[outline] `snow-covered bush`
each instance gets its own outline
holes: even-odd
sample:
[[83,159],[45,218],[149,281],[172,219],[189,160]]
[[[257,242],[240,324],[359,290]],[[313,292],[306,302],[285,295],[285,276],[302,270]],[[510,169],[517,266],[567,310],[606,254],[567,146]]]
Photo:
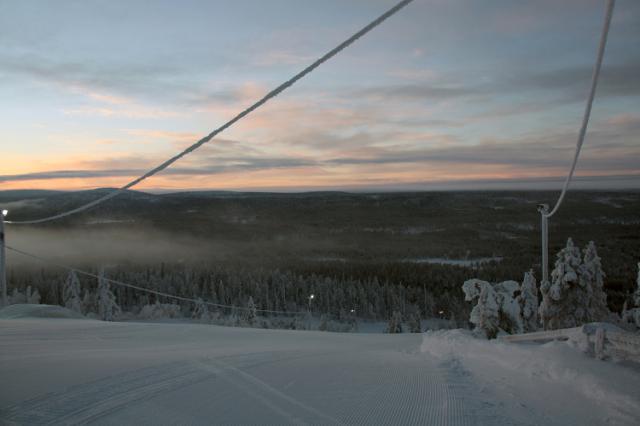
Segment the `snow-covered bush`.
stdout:
[[201,298],[198,298],[194,309],[192,313],[192,319],[198,320],[200,321],[207,322],[211,321],[211,316],[209,312],[208,307]]
[[115,295],[111,292],[109,283],[104,276],[104,271],[102,270],[99,275],[98,284],[98,297],[97,295],[98,312],[99,318],[104,321],[112,321],[117,317],[120,312],[120,308],[116,302]]
[[14,288],[11,293],[8,297],[8,303],[9,305],[18,304],[22,304],[27,303],[27,299],[24,293],[20,292],[17,288]]
[[402,323],[402,317],[399,311],[394,311],[390,319],[389,320],[386,331],[388,333],[401,333],[403,332]]
[[356,318],[353,316],[347,316],[342,320],[333,319],[328,315],[322,314],[317,328],[319,331],[338,332],[358,332],[358,324]]
[[31,286],[27,286],[24,293],[20,291],[15,287],[9,296],[8,294],[8,305],[19,304],[39,304],[41,298],[39,293],[37,289],[32,290]]
[[41,298],[39,293],[37,289],[32,290],[31,286],[28,286],[26,290],[26,296],[25,294],[26,299],[26,303],[31,304],[39,304]]
[[163,304],[156,301],[156,303],[143,306],[139,314],[139,319],[146,319],[151,320],[164,319],[181,318],[181,311],[179,305],[175,304]]
[[470,315],[470,322],[474,324],[477,331],[482,332],[487,338],[495,338],[499,332],[514,333],[521,333],[527,331],[534,331],[537,327],[537,317],[535,313],[537,309],[537,293],[535,280],[531,272],[527,272],[524,277],[522,285],[515,281],[510,280],[498,283],[491,283],[477,279],[467,280],[462,287],[466,301],[477,302]]
[[573,242],[569,237],[566,247],[558,253],[554,268],[551,274],[551,282],[545,282],[541,283],[542,302],[539,309],[539,314],[545,330],[575,327],[590,322],[604,321],[609,319],[610,314],[606,304],[606,295],[603,290],[603,282],[604,276],[594,242],[590,242],[584,250],[584,259],[580,255],[580,250],[574,246]]
[[65,282],[63,289],[63,302],[65,307],[75,312],[79,313],[83,313],[82,304],[80,282],[77,275],[75,271],[71,271],[68,276]]

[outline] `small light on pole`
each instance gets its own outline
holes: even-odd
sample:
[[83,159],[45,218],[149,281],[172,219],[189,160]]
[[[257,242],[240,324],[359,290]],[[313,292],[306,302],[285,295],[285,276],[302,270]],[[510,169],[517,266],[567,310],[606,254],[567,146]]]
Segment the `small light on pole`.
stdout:
[[314,298],[315,298],[315,296],[314,294],[310,294],[308,298],[308,310],[310,313],[311,309],[311,303]]
[[3,217],[6,217],[8,213],[8,210],[4,209],[3,211],[2,209],[2,213]]

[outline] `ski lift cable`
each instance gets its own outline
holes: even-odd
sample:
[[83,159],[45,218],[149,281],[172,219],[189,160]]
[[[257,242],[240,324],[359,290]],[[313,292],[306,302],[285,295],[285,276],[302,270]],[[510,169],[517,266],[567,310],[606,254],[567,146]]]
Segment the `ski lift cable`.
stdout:
[[63,218],[92,208],[114,197],[135,186],[146,179],[164,170],[183,157],[194,151],[210,141],[216,136],[236,123],[290,87],[322,64],[336,55],[413,1],[414,0],[402,0],[393,7],[321,57],[304,69],[268,93],[255,103],[238,114],[230,120],[184,150],[139,177],[124,185],[95,200],[73,209],[47,217],[33,220],[17,221],[4,221],[8,224],[38,224]]
[[553,209],[548,213],[543,214],[548,218],[552,217],[558,210],[564,199],[570,185],[584,141],[591,112],[598,80],[603,60],[606,45],[615,2],[615,0],[607,0],[604,22],[600,38],[596,61],[593,69],[590,90],[585,109],[574,155],[569,172],[567,176],[560,195]]
[[[82,275],[97,279],[102,279],[112,284],[145,292],[168,298],[182,301],[191,302],[196,304],[200,303],[217,308],[226,308],[247,311],[251,308],[238,306],[221,304],[211,302],[201,299],[195,299],[171,294],[136,285],[123,282],[94,274],[90,272],[82,270],[36,255],[5,245],[6,249],[27,257]],[[277,314],[294,315],[307,315],[308,311],[285,311],[261,309],[255,309],[256,312]]]

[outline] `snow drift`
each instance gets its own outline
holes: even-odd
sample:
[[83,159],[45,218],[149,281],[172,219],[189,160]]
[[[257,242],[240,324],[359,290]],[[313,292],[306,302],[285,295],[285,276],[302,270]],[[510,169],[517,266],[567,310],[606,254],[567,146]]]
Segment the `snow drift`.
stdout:
[[[421,351],[441,360],[442,364],[454,370],[455,375],[467,377],[485,388],[486,403],[493,401],[510,401],[507,397],[517,395],[517,399],[501,408],[503,414],[509,413],[508,418],[520,418],[524,424],[556,424],[556,420],[566,416],[580,420],[584,424],[637,424],[640,417],[640,372],[637,368],[591,358],[582,353],[579,342],[551,342],[544,344],[517,344],[474,338],[471,332],[460,330],[426,332],[424,336]],[[548,402],[555,400],[555,405]]]

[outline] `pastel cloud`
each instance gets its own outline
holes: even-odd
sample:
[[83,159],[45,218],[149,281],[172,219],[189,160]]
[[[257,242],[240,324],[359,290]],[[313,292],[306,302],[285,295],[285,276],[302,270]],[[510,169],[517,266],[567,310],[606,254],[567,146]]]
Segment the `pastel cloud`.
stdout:
[[[477,4],[459,0],[417,3],[285,93],[146,184],[142,188],[362,187],[416,182],[539,178],[564,175],[572,153],[590,73],[602,11],[601,2],[513,2],[494,0]],[[216,9],[214,4],[196,1],[191,9],[169,4],[152,16],[139,3],[41,5],[50,20],[24,21],[26,5],[12,4],[0,19],[0,36],[12,42],[0,47],[0,87],[6,95],[0,99],[0,111],[6,123],[0,134],[7,145],[0,177],[4,187],[82,188],[119,185],[176,153],[226,121],[334,45],[388,5],[382,0],[363,2],[285,2],[278,13],[258,0],[243,0],[228,6],[214,28],[204,16]],[[587,141],[578,171],[583,176],[637,175],[640,93],[640,57],[634,43],[640,33],[640,3],[619,1]],[[73,24],[91,22],[91,31]]]

